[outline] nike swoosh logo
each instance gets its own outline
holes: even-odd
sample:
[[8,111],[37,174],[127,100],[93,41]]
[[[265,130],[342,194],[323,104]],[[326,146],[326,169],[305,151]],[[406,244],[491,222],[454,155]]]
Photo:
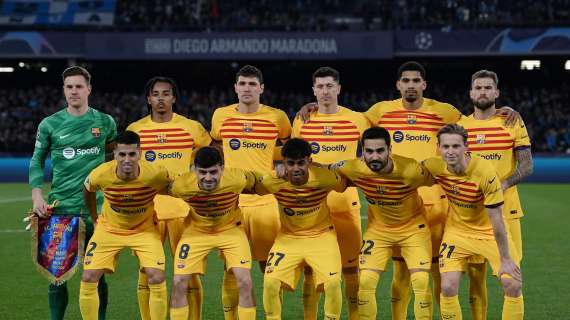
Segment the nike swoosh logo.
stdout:
[[241,260],[240,262],[241,264],[245,264],[249,262],[249,260]]
[[329,272],[329,275],[332,276],[338,273],[339,272]]
[[348,263],[351,263],[357,260],[359,258],[354,258],[356,259],[350,259],[349,258]]
[[70,135],[71,134],[67,134],[65,135],[60,135],[59,137],[60,139],[64,139]]
[[489,184],[493,183],[493,182],[496,178],[495,176],[493,179],[489,180]]
[[166,263],[162,262],[157,262],[157,265],[163,265]]

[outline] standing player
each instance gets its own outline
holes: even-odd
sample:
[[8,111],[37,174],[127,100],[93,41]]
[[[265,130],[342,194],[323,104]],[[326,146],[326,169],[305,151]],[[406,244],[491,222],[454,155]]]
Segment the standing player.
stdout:
[[[328,67],[322,67],[313,72],[313,91],[317,101],[318,108],[317,112],[310,114],[308,121],[303,123],[298,117],[293,124],[293,137],[300,137],[310,143],[312,150],[312,158],[317,162],[323,164],[330,164],[337,161],[353,159],[357,157],[358,144],[362,133],[368,128],[369,124],[367,120],[362,114],[338,105],[338,98],[341,88],[338,70]],[[358,257],[362,243],[359,198],[356,188],[352,187],[341,193],[332,191],[327,198],[327,202],[336,231],[342,258],[343,273],[345,281],[345,293],[348,301],[349,319],[358,319]],[[305,320],[316,319],[319,296],[315,291],[314,275],[308,269],[305,275],[303,298],[305,306]]]
[[[460,120],[458,124],[462,125],[468,132],[468,148],[472,155],[476,155],[490,161],[496,169],[500,179],[505,201],[503,212],[507,226],[515,246],[518,258],[523,258],[520,220],[523,214],[516,185],[533,172],[533,164],[529,136],[522,120],[517,121],[513,127],[505,126],[502,117],[496,115],[495,101],[499,95],[497,74],[491,71],[481,70],[472,75],[470,96],[475,109],[473,114]],[[487,300],[486,279],[486,265],[483,260],[478,263],[471,263],[468,269],[470,277],[470,300],[473,319],[486,319]]]
[[[140,138],[135,132],[125,131],[117,137],[113,161],[102,164],[92,171],[86,179],[84,185],[85,202],[92,218],[97,225],[86,251],[79,300],[82,319],[96,320],[98,316],[99,298],[97,294],[97,285],[104,272],[114,272],[119,252],[124,248],[131,248],[139,258],[140,268],[144,268],[150,289],[150,318],[154,320],[166,319],[167,311],[167,296],[164,269],[165,259],[163,247],[159,234],[154,222],[154,196],[160,192],[165,193],[170,181],[168,171],[163,167],[140,162]],[[105,198],[100,218],[97,218],[96,190],[102,190]]]
[[171,306],[171,319],[187,320],[189,311],[186,296],[188,281],[191,275],[204,274],[204,266],[202,262],[211,250],[218,248],[225,259],[227,270],[233,273],[237,280],[239,291],[239,299],[238,314],[240,320],[255,320],[256,316],[255,300],[253,293],[251,273],[251,255],[248,240],[242,226],[240,210],[238,206],[239,195],[244,191],[252,193],[256,182],[255,174],[239,169],[230,168],[224,169],[222,157],[218,149],[211,147],[204,147],[197,151],[193,171],[185,173],[175,179],[170,192],[174,196],[184,199],[193,209],[190,213],[190,224],[185,230],[181,238],[176,251]]
[[468,133],[464,128],[456,124],[443,126],[438,133],[438,145],[441,157],[433,157],[424,161],[424,166],[444,189],[449,201],[450,210],[440,250],[440,267],[442,282],[441,305],[441,318],[450,320],[463,319],[458,297],[461,273],[465,271],[469,258],[480,255],[489,261],[494,273],[501,281],[505,295],[502,315],[502,319],[516,320],[524,318],[524,305],[522,293],[522,277],[517,262],[519,260],[517,251],[507,231],[502,213],[503,195],[500,180],[493,165],[488,161],[480,157],[471,157],[467,149]]
[[[216,109],[212,118],[211,137],[222,145],[226,167],[253,170],[262,174],[267,174],[272,171],[274,154],[277,142],[282,142],[288,139],[291,133],[291,125],[285,113],[275,108],[260,104],[260,97],[264,89],[262,72],[253,66],[248,65],[241,68],[236,75],[234,88],[238,98],[238,103]],[[239,201],[246,233],[250,241],[253,260],[259,261],[261,270],[264,270],[268,254],[279,228],[279,215],[276,201],[273,195],[260,196],[256,195],[241,195]],[[225,273],[222,291],[222,302],[224,306],[224,315],[226,320],[237,319],[238,292],[235,277],[230,273]]]
[[[139,134],[141,138],[141,148],[146,162],[161,164],[174,174],[187,172],[192,162],[192,156],[193,150],[210,144],[212,139],[200,123],[189,119],[174,112],[178,95],[177,86],[173,79],[165,77],[154,77],[147,82],[145,89],[145,94],[150,111],[149,115],[129,125],[127,129]],[[189,210],[188,205],[182,200],[166,195],[157,195],[155,201],[155,208],[159,224],[159,228],[163,241],[168,237],[171,254],[174,254],[180,238],[184,229],[184,220]],[[202,298],[203,294],[200,280],[198,276],[190,277],[190,283],[188,297],[190,305],[190,320],[201,320]],[[143,320],[149,319],[149,289],[146,276],[142,271],[139,275],[138,294],[140,312]]]
[[362,137],[363,159],[355,159],[341,162],[337,165],[337,172],[363,191],[369,204],[369,219],[360,258],[360,280],[358,296],[359,319],[376,319],[376,289],[380,275],[384,271],[393,248],[399,247],[410,271],[412,287],[415,295],[414,313],[416,319],[432,319],[432,299],[429,281],[431,255],[431,242],[423,205],[417,191],[418,186],[432,183],[431,176],[413,159],[391,154],[390,136],[386,128],[374,127],[365,131]]
[[[49,153],[53,168],[53,180],[47,202],[52,203],[56,200],[60,203],[53,210],[53,215],[73,215],[82,217],[86,225],[86,241],[90,238],[93,232],[93,225],[83,202],[82,185],[83,181],[92,169],[105,161],[105,150],[112,149],[113,141],[116,135],[116,125],[111,116],[89,107],[88,98],[91,92],[90,75],[88,71],[83,68],[75,66],[67,69],[62,73],[64,94],[67,103],[67,107],[44,119],[39,124],[33,157],[30,162],[29,177],[29,183],[32,188],[33,212],[42,217],[46,217],[48,206],[42,195],[42,189],[44,174],[44,163]],[[50,284],[48,293],[50,313],[50,319],[55,320],[63,319],[68,302],[68,294],[67,283],[60,285]],[[100,308],[99,315],[104,320],[107,301],[107,284],[102,277],[99,287]]]
[[[325,295],[324,311],[325,319],[335,320],[340,318],[342,306],[341,273],[341,256],[326,200],[328,193],[332,190],[341,191],[345,188],[343,180],[333,172],[323,168],[311,167],[311,145],[302,139],[294,138],[285,143],[282,149],[286,179],[278,178],[268,174],[258,181],[256,191],[263,194],[274,194],[278,201],[281,224],[281,229],[269,254],[265,271],[263,301],[267,319],[281,319],[281,299],[280,292],[283,284],[291,289],[295,289],[298,269],[308,264],[315,276],[314,287],[323,287]],[[267,214],[259,211],[258,215]]]

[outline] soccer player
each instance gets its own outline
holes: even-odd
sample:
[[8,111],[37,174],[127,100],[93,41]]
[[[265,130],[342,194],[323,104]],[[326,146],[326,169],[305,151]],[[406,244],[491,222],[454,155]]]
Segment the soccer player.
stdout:
[[[167,297],[164,271],[165,257],[160,235],[154,223],[154,196],[160,192],[165,193],[171,180],[165,167],[140,162],[140,138],[135,132],[126,131],[117,136],[114,154],[115,160],[103,164],[94,169],[85,180],[84,187],[85,203],[96,226],[87,248],[83,265],[84,269],[81,282],[79,300],[82,319],[98,319],[99,298],[97,292],[97,284],[104,272],[114,272],[119,252],[124,248],[131,248],[139,259],[140,267],[145,269],[150,290],[150,309],[151,319],[166,319],[167,309]],[[103,190],[105,200],[101,212],[101,216],[97,219],[96,190]]]
[[[529,137],[523,120],[517,121],[513,127],[506,126],[501,116],[496,115],[496,109],[495,100],[499,97],[498,78],[496,73],[486,70],[479,70],[472,75],[470,95],[474,106],[474,114],[463,118],[458,123],[468,131],[468,149],[472,154],[489,160],[496,169],[500,179],[505,201],[503,208],[503,213],[507,226],[515,246],[518,258],[523,258],[520,220],[523,214],[516,185],[533,172],[533,163]],[[470,275],[470,298],[472,318],[476,320],[486,319],[487,300],[486,279],[486,264],[479,259],[476,263],[470,263],[467,270]]]
[[505,294],[502,315],[502,319],[516,320],[524,317],[524,305],[522,293],[522,276],[517,262],[519,260],[517,251],[507,231],[502,213],[503,195],[500,179],[491,163],[483,158],[468,154],[468,133],[462,126],[455,124],[443,126],[438,132],[438,146],[441,156],[430,158],[424,161],[425,167],[442,187],[448,197],[450,209],[441,246],[439,263],[441,275],[441,318],[451,320],[462,319],[462,315],[458,295],[461,273],[465,271],[469,258],[480,255],[489,261],[494,273],[500,280]]
[[[322,164],[329,164],[342,160],[356,159],[360,136],[369,126],[368,120],[360,113],[353,111],[337,104],[341,88],[338,70],[328,67],[321,67],[314,72],[312,77],[314,94],[317,100],[318,110],[310,115],[308,121],[304,122],[298,118],[294,120],[292,136],[302,138],[311,144],[312,152],[312,160]],[[355,187],[350,187],[344,193],[331,192],[327,198],[327,202],[336,231],[342,258],[343,275],[345,282],[345,292],[348,302],[349,320],[358,319],[358,259],[362,243],[359,195]],[[316,319],[318,303],[320,297],[315,291],[314,275],[307,269],[305,273],[303,296],[305,311],[305,320]]]
[[[30,162],[29,175],[29,183],[32,189],[33,212],[41,217],[46,217],[48,206],[42,195],[42,189],[44,174],[44,163],[49,153],[52,163],[53,179],[47,202],[52,203],[56,200],[60,202],[53,210],[53,215],[67,215],[82,216],[86,226],[86,242],[90,238],[93,232],[93,224],[83,203],[82,184],[89,172],[105,160],[105,150],[112,150],[113,142],[116,135],[116,125],[111,116],[89,107],[88,98],[91,92],[91,76],[87,70],[81,67],[74,66],[66,69],[62,72],[64,94],[67,104],[65,108],[42,120],[38,127],[37,138],[33,155]],[[60,285],[50,284],[48,292],[50,315],[50,320],[58,320],[63,319],[68,302],[68,294],[67,283]],[[102,276],[99,288],[100,308],[99,312],[100,318],[104,320],[107,301],[107,285]]]
[[[273,168],[273,161],[276,144],[283,142],[289,138],[291,133],[291,126],[286,114],[280,110],[260,103],[260,97],[264,90],[263,77],[260,70],[252,66],[246,65],[237,72],[234,87],[239,103],[216,109],[212,118],[211,136],[218,144],[222,144],[225,163],[226,168],[236,168],[255,171],[261,174],[269,174]],[[277,203],[273,195],[258,196],[258,195],[240,195],[239,204],[242,212],[244,227],[250,241],[252,253],[252,259],[258,261],[263,272],[268,254],[279,228],[279,217]],[[224,315],[226,320],[237,320],[238,291],[236,280],[233,274],[226,272],[224,276],[224,282],[222,290],[222,302],[224,306]]]
[[[150,111],[149,115],[129,125],[127,129],[138,133],[141,138],[141,150],[144,154],[144,160],[148,163],[157,163],[163,165],[173,174],[178,174],[187,172],[192,162],[192,154],[195,149],[211,144],[211,139],[208,133],[199,122],[187,118],[174,112],[178,96],[177,86],[173,79],[165,77],[152,77],[145,86],[145,94]],[[182,200],[166,195],[157,195],[155,201],[155,209],[158,220],[158,225],[163,241],[168,237],[171,255],[175,252],[180,238],[185,227],[184,220],[188,213],[190,207]],[[203,291],[199,277],[197,275],[190,278],[188,298],[190,306],[190,320],[200,320],[201,316]],[[142,319],[146,320],[150,318],[149,307],[149,289],[146,276],[142,271],[139,275],[138,294],[139,306]]]
[[[311,166],[311,148],[308,142],[294,137],[285,143],[281,151],[284,161],[286,179],[268,175],[263,176],[256,185],[256,192],[263,194],[274,194],[279,204],[281,228],[270,251],[265,271],[263,301],[267,319],[281,319],[281,302],[280,291],[283,285],[291,290],[295,289],[298,276],[297,271],[307,264],[315,275],[315,287],[323,288],[325,294],[324,313],[326,319],[340,319],[342,304],[341,275],[341,256],[326,200],[329,192],[333,190],[340,192],[345,188],[345,182],[336,174],[328,169]],[[265,214],[259,211],[259,215]]]
[[174,264],[174,275],[171,306],[171,319],[187,320],[189,311],[186,296],[188,281],[191,275],[204,274],[204,266],[202,262],[210,251],[218,248],[225,259],[227,271],[233,272],[237,280],[239,291],[239,298],[238,315],[240,320],[254,320],[256,316],[255,300],[253,293],[251,271],[251,254],[248,240],[242,226],[240,209],[238,205],[239,195],[243,192],[253,193],[257,177],[252,173],[240,169],[230,168],[224,169],[223,160],[219,150],[213,147],[203,147],[197,151],[193,170],[185,173],[175,179],[170,190],[171,195],[182,198],[194,209],[189,212],[190,224],[185,230],[176,249]]
[[390,134],[383,127],[373,127],[365,131],[362,136],[363,159],[354,159],[335,164],[337,172],[363,191],[369,204],[369,220],[363,243],[360,259],[360,284],[358,294],[359,319],[376,319],[376,289],[381,273],[386,270],[386,265],[394,247],[400,248],[410,272],[412,286],[415,296],[414,310],[416,319],[432,319],[432,299],[429,278],[431,262],[431,238],[422,202],[416,189],[420,186],[433,183],[430,175],[425,172],[416,160],[392,154]]

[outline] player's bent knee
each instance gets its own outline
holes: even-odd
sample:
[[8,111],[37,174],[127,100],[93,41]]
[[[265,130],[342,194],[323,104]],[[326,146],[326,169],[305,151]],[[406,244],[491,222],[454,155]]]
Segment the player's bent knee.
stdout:
[[159,284],[165,281],[165,276],[164,271],[158,269],[150,268],[145,268],[145,271],[147,275],[149,284]]
[[458,295],[458,285],[455,281],[451,280],[442,279],[441,286],[441,294],[447,297],[452,297]]
[[379,275],[376,271],[366,270],[366,269],[361,271],[359,282],[359,289],[363,291],[375,291],[378,283],[379,277]]
[[519,297],[522,293],[522,284],[521,282],[516,280],[509,277],[508,278],[503,276],[501,279],[505,295],[509,296],[510,297]]
[[281,281],[277,279],[265,277],[264,280],[263,287],[264,291],[264,295],[274,296],[278,296],[280,294],[281,286]]
[[102,276],[104,272],[105,271],[101,270],[97,269],[98,270],[84,270],[81,280],[84,282],[98,282],[99,280]]
[[429,277],[429,272],[425,271],[414,271],[416,272],[411,272],[411,278],[412,286],[415,291],[428,291],[429,289],[430,284]]

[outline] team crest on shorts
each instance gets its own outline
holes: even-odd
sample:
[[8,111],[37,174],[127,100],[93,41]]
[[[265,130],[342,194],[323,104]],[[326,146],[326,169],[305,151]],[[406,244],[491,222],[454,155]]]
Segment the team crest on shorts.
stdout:
[[417,123],[417,120],[416,115],[410,114],[408,114],[407,117],[407,123],[411,125]]
[[249,133],[249,132],[253,132],[253,124],[250,122],[244,122],[243,125],[243,131]]
[[361,264],[365,264],[366,263],[366,259],[365,256],[361,255],[360,255],[359,259],[359,263]]
[[477,133],[475,142],[478,144],[484,144],[486,139],[485,134],[478,134]]
[[185,262],[181,260],[179,262],[178,260],[177,267],[177,268],[182,269],[185,267]]
[[93,137],[98,138],[100,137],[100,128],[94,127],[96,128],[91,128],[91,132],[93,136]]
[[326,135],[330,136],[333,135],[333,127],[331,126],[324,126],[323,129],[323,134]]
[[163,144],[167,142],[167,135],[164,133],[159,133],[161,134],[157,134],[156,139],[158,143]]

